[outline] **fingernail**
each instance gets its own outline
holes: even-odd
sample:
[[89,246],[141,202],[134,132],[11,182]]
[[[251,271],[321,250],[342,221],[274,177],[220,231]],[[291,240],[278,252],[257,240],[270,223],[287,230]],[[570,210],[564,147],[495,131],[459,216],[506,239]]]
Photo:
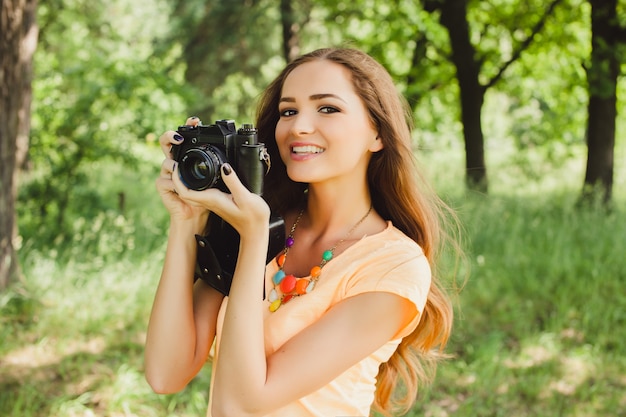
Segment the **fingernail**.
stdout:
[[200,119],[196,116],[191,116],[190,119],[194,120],[198,120]]
[[230,175],[232,172],[232,167],[227,163],[226,163],[222,165],[222,168],[224,175]]
[[177,134],[176,133],[173,137],[175,141],[176,140],[178,142],[182,141],[184,139],[181,135]]

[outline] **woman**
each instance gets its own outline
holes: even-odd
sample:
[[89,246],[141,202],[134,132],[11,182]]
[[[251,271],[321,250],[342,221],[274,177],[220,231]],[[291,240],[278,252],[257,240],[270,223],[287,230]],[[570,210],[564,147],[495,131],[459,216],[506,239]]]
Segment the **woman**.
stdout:
[[[452,323],[452,308],[435,275],[430,276],[441,233],[438,218],[445,205],[418,180],[411,147],[409,113],[386,70],[368,55],[353,49],[322,49],[303,56],[290,63],[264,92],[258,112],[259,136],[267,146],[273,164],[265,183],[264,199],[246,190],[229,164],[222,165],[222,178],[231,194],[214,189],[193,192],[182,185],[169,148],[183,139],[174,132],[166,132],[159,139],[166,157],[156,186],[171,217],[167,251],[148,329],[145,357],[147,379],[156,392],[169,393],[182,389],[202,368],[216,339],[208,416],[367,416],[371,407],[390,414],[397,405],[406,412],[414,402],[418,384],[432,379],[435,363],[448,338]],[[203,232],[210,211],[229,222],[241,234],[240,251],[228,298],[201,281],[193,282],[196,251],[194,235]],[[270,208],[284,217],[289,233],[282,254],[265,266]],[[405,387],[397,398],[393,395],[399,378]],[[265,291],[258,283],[265,279]]]

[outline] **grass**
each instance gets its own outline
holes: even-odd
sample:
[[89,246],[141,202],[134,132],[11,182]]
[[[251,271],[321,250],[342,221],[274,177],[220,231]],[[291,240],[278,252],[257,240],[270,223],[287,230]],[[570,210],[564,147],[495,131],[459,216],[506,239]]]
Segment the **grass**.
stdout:
[[626,246],[626,219],[623,209],[608,215],[598,210],[574,210],[566,196],[548,198],[533,202],[507,197],[470,202],[464,218],[472,241],[473,274],[460,296],[460,308],[451,345],[455,358],[443,366],[436,384],[417,408],[415,416],[604,416],[623,415],[626,411],[626,358],[622,341],[626,339],[626,295],[622,289],[626,279],[626,262],[623,257]]
[[[626,291],[626,209],[622,173],[617,176],[613,211],[608,213],[596,207],[574,209],[580,170],[567,165],[541,180],[525,182],[497,161],[491,161],[492,171],[509,173],[493,179],[490,196],[468,195],[459,190],[460,176],[457,167],[462,165],[459,159],[426,155],[439,190],[457,209],[466,229],[470,276],[458,299],[457,319],[449,350],[455,357],[441,366],[435,384],[422,393],[410,417],[555,416],[626,416]],[[98,214],[76,218],[70,238],[51,245],[40,242],[35,232],[25,238],[20,252],[25,281],[0,295],[0,416],[40,417],[101,416],[204,416],[210,377],[207,368],[180,394],[163,396],[152,393],[142,375],[142,358],[146,324],[163,257],[166,216],[154,191],[153,180],[160,161],[150,153],[136,174],[105,164],[91,168],[106,206]],[[120,212],[114,203],[120,190],[128,196],[125,212]]]

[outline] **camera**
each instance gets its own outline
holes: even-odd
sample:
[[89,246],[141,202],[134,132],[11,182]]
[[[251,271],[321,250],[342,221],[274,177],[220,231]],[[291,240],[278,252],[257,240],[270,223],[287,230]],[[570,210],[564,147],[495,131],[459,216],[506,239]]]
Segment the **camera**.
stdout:
[[[234,120],[225,119],[216,121],[214,125],[180,126],[177,131],[184,139],[181,144],[172,146],[173,159],[178,162],[180,179],[188,188],[199,191],[215,187],[225,192],[229,192],[221,177],[221,167],[225,162],[231,165],[244,185],[255,194],[262,195],[264,177],[271,165],[269,155],[263,143],[259,143],[257,130],[253,124],[242,124],[241,129],[236,129]],[[197,249],[197,258],[194,279],[200,279],[223,294],[228,296],[238,256],[240,238],[238,232],[224,220],[214,213],[210,213],[205,236],[196,235]],[[272,214],[269,221],[269,240],[266,263],[273,259],[284,248],[285,231],[284,220],[279,216]]]
[[223,191],[227,190],[221,178],[220,167],[225,163],[229,163],[237,173],[242,182],[250,191],[262,195],[263,178],[269,166],[269,156],[263,143],[259,143],[257,131],[253,124],[244,124],[237,131],[234,120],[217,120],[213,125],[179,126],[177,131],[185,140],[179,145],[172,145],[172,152],[173,158],[179,165],[179,174],[180,178],[187,188],[200,191],[209,188],[217,188]]

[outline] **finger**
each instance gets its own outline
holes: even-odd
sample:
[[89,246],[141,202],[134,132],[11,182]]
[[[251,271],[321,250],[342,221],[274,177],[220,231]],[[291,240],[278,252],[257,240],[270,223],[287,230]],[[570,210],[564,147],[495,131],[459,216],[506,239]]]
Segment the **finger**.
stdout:
[[171,178],[172,177],[165,177],[161,176],[156,179],[155,183],[156,187],[160,194],[164,195],[165,194],[171,193],[176,194],[175,186]]
[[178,132],[174,131],[166,131],[160,136],[159,141],[160,146],[163,153],[167,158],[172,158],[172,152],[171,154],[172,145],[178,145],[182,143],[184,139]]
[[211,195],[212,193],[217,192],[221,193],[221,191],[214,189],[210,189],[199,191],[188,188],[186,184],[182,180],[180,174],[179,168],[179,164],[175,163],[173,166],[173,170],[171,174],[171,179],[174,185],[174,189],[180,197],[191,202],[198,203],[202,202],[210,204],[213,197]]
[[188,191],[189,191],[186,186],[181,180],[178,168],[178,164],[174,164],[172,168],[172,170],[170,178],[174,187],[175,192],[181,196]]
[[217,215],[222,216],[235,208],[235,204],[231,195],[222,191],[217,188],[211,188],[200,191],[189,189],[181,180],[178,169],[178,164],[175,164],[171,179],[175,190],[179,197],[194,205],[200,205],[207,209],[216,213]]
[[177,164],[174,160],[167,158],[162,162],[160,176],[164,178],[168,178],[171,179],[174,168]]
[[202,124],[201,120],[196,116],[192,116],[188,118],[187,119],[185,124],[188,126],[197,126]]
[[221,176],[224,183],[232,194],[235,199],[242,196],[250,193],[250,192],[241,181],[238,176],[234,171],[232,167],[229,163],[224,163],[221,167]]

